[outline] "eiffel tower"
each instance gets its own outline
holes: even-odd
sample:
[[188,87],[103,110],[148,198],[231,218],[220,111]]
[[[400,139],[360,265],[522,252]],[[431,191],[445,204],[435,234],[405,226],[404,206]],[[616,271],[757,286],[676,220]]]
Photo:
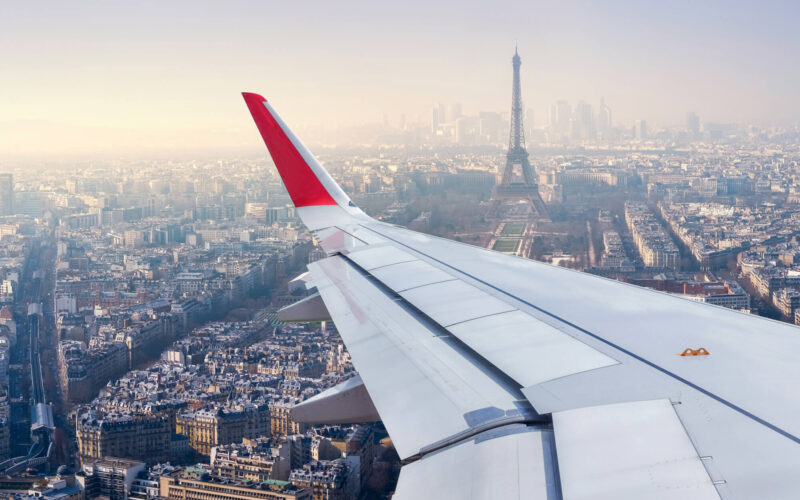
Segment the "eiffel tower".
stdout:
[[[526,200],[530,201],[538,216],[547,217],[546,207],[540,195],[534,172],[529,160],[529,156],[525,147],[520,78],[521,59],[515,46],[515,53],[512,59],[513,71],[513,80],[510,137],[506,164],[501,183],[496,187],[494,195],[496,200]],[[521,175],[515,172],[516,166],[521,171]]]

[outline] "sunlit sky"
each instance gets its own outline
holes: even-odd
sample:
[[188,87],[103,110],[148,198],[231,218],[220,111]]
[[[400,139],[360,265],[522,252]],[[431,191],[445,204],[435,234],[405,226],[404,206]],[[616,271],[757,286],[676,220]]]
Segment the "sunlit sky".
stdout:
[[796,26],[800,8],[796,2],[680,1],[515,2],[427,1],[382,2],[314,1],[133,1],[28,2],[0,0],[0,157],[100,154],[246,148],[260,140],[239,94],[244,90],[264,94],[296,130],[381,122],[385,113],[395,123],[403,113],[409,121],[429,119],[434,104],[460,102],[466,113],[509,109],[511,80],[510,58],[516,42],[522,57],[523,100],[543,126],[550,105],[558,99],[584,100],[596,106],[603,96],[618,124],[645,118],[650,124],[682,124],[687,111],[696,111],[704,121],[786,125],[800,122],[800,67],[800,31]]

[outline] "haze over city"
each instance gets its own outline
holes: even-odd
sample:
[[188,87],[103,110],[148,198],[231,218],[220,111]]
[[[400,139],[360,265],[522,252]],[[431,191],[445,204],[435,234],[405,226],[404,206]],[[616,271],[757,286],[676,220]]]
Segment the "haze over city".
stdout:
[[497,90],[510,88],[506,57],[516,44],[524,58],[523,93],[525,106],[534,110],[536,128],[547,124],[549,107],[559,99],[584,100],[596,107],[602,97],[613,110],[615,122],[632,126],[636,119],[663,126],[682,124],[689,110],[712,122],[767,126],[796,124],[800,101],[794,91],[800,84],[800,70],[790,61],[800,46],[800,38],[794,25],[798,12],[797,3],[693,2],[646,3],[642,2],[405,2],[395,5],[370,2],[136,2],[27,3],[6,1],[0,17],[0,51],[4,65],[0,110],[0,159],[134,155],[146,156],[164,152],[253,150],[256,136],[238,103],[240,90],[261,91],[312,142],[324,142],[322,131],[369,124],[430,121],[430,110],[437,102],[462,104],[465,113],[484,111],[508,112],[507,96]]
[[0,415],[0,500],[445,500],[521,499],[796,500],[800,453],[800,89],[798,8],[788,2],[759,5],[740,2],[441,2],[431,3],[210,1],[29,3],[0,1]]

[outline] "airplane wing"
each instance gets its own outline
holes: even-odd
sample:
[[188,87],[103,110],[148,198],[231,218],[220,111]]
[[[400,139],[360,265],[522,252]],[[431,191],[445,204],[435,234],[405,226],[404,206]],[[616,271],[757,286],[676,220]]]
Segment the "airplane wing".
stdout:
[[[361,376],[297,406],[292,415],[310,422],[369,421],[379,414],[404,464],[394,498],[665,499],[780,499],[800,496],[800,329],[790,325],[586,274],[415,232],[372,219],[359,210],[260,95],[243,95],[299,214],[328,256],[308,266],[318,293],[286,314],[313,319],[332,317]],[[686,349],[703,347],[710,355],[677,356]]]

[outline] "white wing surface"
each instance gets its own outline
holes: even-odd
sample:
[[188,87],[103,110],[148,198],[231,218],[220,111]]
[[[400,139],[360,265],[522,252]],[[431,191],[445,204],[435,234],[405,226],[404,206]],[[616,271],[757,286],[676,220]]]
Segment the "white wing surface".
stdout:
[[[788,325],[602,278],[430,236],[376,221],[360,212],[260,95],[245,94],[245,99],[300,215],[329,256],[309,266],[312,278],[353,359],[368,394],[404,462],[396,498],[675,499],[797,499],[800,474],[800,329]],[[691,357],[675,356],[686,348],[705,347],[711,355]]]

